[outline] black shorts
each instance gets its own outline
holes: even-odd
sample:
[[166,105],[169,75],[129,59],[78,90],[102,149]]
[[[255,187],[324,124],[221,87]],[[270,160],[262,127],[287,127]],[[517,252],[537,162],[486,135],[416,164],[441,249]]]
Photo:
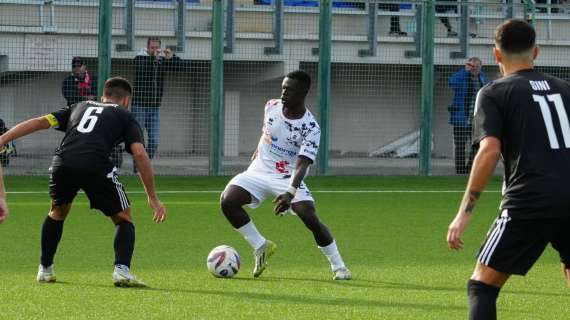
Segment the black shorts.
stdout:
[[90,169],[80,169],[61,166],[51,166],[50,171],[49,190],[50,196],[54,205],[71,204],[80,189],[82,189],[89,199],[91,208],[98,209],[108,216],[112,216],[128,208],[130,203],[122,185],[118,179],[118,175],[115,169],[111,170]]
[[493,223],[477,256],[478,260],[483,264],[503,273],[525,275],[538,259],[549,243],[560,254],[561,262],[570,268],[570,217],[539,219],[527,219],[513,218],[508,215],[508,210],[503,210],[502,214]]

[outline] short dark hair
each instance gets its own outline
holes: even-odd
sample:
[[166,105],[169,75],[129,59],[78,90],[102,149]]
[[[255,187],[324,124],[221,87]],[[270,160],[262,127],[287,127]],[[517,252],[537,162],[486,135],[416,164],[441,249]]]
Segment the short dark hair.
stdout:
[[287,74],[286,77],[297,81],[303,85],[307,91],[310,89],[311,85],[311,79],[310,75],[306,72],[302,70],[296,70]]
[[147,40],[147,48],[150,43],[151,42],[155,41],[160,43],[161,45],[161,39],[157,37],[149,37]]
[[114,77],[109,79],[105,82],[103,91],[103,95],[108,98],[119,99],[132,96],[133,89],[129,81],[124,78],[120,77]]
[[518,19],[512,19],[504,22],[497,27],[495,33],[495,43],[500,50],[507,54],[517,54],[524,53],[532,49],[535,45],[536,37],[536,33],[533,27],[526,21]]

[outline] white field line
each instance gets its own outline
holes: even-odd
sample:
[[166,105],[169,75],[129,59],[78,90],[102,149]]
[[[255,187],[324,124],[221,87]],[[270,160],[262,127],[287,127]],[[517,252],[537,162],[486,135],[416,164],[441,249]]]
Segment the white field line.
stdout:
[[[195,205],[199,206],[202,205],[214,205],[220,203],[217,201],[161,201],[167,205]],[[45,201],[37,202],[28,202],[30,201],[23,202],[15,202],[9,203],[9,207],[18,206],[49,206],[50,204],[49,200]],[[73,201],[74,205],[89,205],[89,201]],[[131,206],[132,208],[132,203]]]
[[[386,194],[395,193],[464,193],[464,190],[311,190],[312,193],[328,193],[332,194],[336,193],[355,194],[363,194],[388,193]],[[222,190],[166,190],[164,191],[157,191],[157,193],[164,194],[218,194],[222,192]],[[42,191],[7,191],[6,194],[48,194],[47,190]],[[144,194],[145,192],[141,190],[137,190],[133,191],[127,191],[127,194]],[[502,191],[496,190],[489,190],[484,193],[498,193]]]

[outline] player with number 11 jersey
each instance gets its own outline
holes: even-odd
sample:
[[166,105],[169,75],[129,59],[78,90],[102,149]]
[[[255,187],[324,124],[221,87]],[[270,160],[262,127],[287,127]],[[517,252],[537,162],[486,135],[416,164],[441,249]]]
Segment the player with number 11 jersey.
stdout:
[[534,69],[524,69],[496,81],[480,90],[476,105],[474,138],[476,142],[488,136],[497,137],[502,141],[502,151],[505,167],[504,194],[500,209],[509,209],[509,215],[525,218],[546,218],[570,216],[570,189],[566,187],[570,179],[570,129],[567,109],[570,105],[570,85],[561,79],[542,73]]
[[525,275],[535,263],[549,244],[558,252],[564,276],[570,286],[570,190],[567,185],[570,178],[570,85],[562,80],[542,73],[534,69],[534,62],[539,53],[534,27],[524,20],[512,19],[499,24],[495,32],[495,46],[493,52],[503,77],[483,87],[478,93],[474,113],[474,144],[478,147],[464,196],[455,217],[448,227],[447,240],[450,250],[461,250],[464,245],[461,236],[469,224],[477,202],[490,179],[500,158],[503,158],[505,174],[502,199],[499,215],[491,227],[479,251],[474,272],[468,282],[469,320],[497,320],[496,301],[503,286],[512,275]]

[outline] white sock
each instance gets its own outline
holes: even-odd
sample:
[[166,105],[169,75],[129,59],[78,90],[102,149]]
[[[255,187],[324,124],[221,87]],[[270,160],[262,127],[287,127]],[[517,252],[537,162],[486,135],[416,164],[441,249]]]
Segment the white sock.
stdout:
[[346,267],[336,245],[336,241],[333,240],[333,242],[327,246],[323,247],[319,247],[328,260],[330,262],[332,271],[335,271],[339,269],[346,268]]
[[252,248],[256,250],[260,248],[266,241],[266,240],[259,232],[256,227],[254,223],[250,220],[247,224],[238,229],[236,229],[245,239],[251,246]]

